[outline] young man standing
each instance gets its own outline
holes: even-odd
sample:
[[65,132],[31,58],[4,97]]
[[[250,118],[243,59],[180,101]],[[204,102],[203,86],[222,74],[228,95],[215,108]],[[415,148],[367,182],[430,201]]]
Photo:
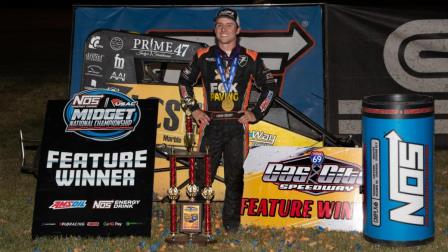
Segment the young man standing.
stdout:
[[[244,174],[243,163],[248,151],[248,124],[256,122],[263,118],[271,104],[275,95],[275,81],[269,69],[266,68],[257,52],[245,48],[239,45],[237,36],[240,32],[240,25],[238,13],[234,10],[229,8],[219,10],[214,20],[216,25],[214,29],[217,45],[211,47],[199,49],[191,62],[182,72],[179,80],[181,97],[192,112],[192,116],[199,125],[200,129],[200,151],[205,152],[207,147],[211,158],[212,180],[215,176],[222,156],[224,154],[224,171],[226,190],[222,218],[224,228],[228,231],[237,231],[240,225],[240,212],[243,189],[243,178]],[[200,76],[204,92],[204,102],[202,110],[194,100],[193,86]],[[256,105],[252,108],[248,108],[249,99],[253,83],[262,90]],[[204,169],[202,164],[196,171],[197,182],[201,190],[204,186]]]

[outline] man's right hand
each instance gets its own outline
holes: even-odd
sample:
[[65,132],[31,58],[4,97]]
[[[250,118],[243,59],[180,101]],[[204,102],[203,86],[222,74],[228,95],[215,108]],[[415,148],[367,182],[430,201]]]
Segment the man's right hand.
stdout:
[[210,123],[210,119],[208,115],[203,111],[201,109],[197,109],[192,112],[192,116],[199,125],[202,128],[209,124]]

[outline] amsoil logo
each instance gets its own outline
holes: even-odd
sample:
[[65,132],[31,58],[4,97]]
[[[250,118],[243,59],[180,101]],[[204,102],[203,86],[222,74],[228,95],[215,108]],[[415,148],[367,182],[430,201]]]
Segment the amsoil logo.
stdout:
[[67,209],[84,208],[86,207],[86,200],[55,200],[49,208],[55,210]]
[[349,192],[362,185],[362,170],[359,166],[326,156],[321,152],[312,151],[300,157],[278,162],[269,162],[261,179],[265,182],[270,182],[278,185],[278,190],[296,190],[313,195],[320,195],[335,192]]

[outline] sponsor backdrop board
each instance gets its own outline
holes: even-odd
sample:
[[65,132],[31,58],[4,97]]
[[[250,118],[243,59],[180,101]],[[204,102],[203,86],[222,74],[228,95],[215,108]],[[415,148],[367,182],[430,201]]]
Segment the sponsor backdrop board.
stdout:
[[330,230],[361,231],[363,220],[361,187],[363,178],[362,169],[362,148],[327,147],[315,148],[287,147],[271,147],[261,146],[251,150],[244,164],[245,176],[245,184],[241,212],[243,224],[270,227],[285,227],[289,226],[304,227],[322,227]]
[[[82,80],[81,90],[96,88],[104,88],[113,87],[118,89],[122,92],[127,92],[128,90],[113,86],[113,84],[128,83],[137,84],[135,83],[166,82],[169,74],[163,80],[161,75],[155,72],[155,63],[162,64],[159,62],[169,63],[189,63],[199,48],[205,46],[199,43],[153,36],[136,34],[128,32],[105,30],[98,30],[90,35],[87,39],[85,44]],[[149,62],[153,62],[151,66]]]
[[[108,8],[90,7],[77,7],[75,11],[71,85],[71,94],[80,90],[96,88],[112,88],[137,99],[158,98],[160,107],[156,143],[179,147],[183,147],[185,113],[181,110],[177,82],[182,67],[175,64],[187,64],[192,57],[192,53],[200,46],[199,42],[214,45],[213,19],[219,7],[189,7],[165,8],[119,7]],[[289,100],[292,105],[302,106],[301,110],[318,122],[323,123],[322,99],[323,89],[323,70],[321,5],[305,5],[303,6],[285,6],[273,8],[257,7],[237,7],[241,17],[242,24],[241,41],[242,45],[259,51],[266,65],[272,69],[284,98]],[[284,128],[268,122],[262,121],[250,127],[250,145],[282,145],[297,146],[322,145],[317,141]],[[160,182],[155,185],[155,200],[163,200],[169,185],[168,161],[163,157],[156,157],[155,172],[155,180]],[[224,183],[218,178],[212,186],[216,191],[215,200],[224,200]],[[178,187],[187,179],[187,173],[179,171]],[[202,89],[198,87],[195,89],[197,101],[202,104]],[[284,111],[275,117],[285,118],[281,122],[291,121]],[[157,36],[188,40],[190,43],[157,37]],[[223,172],[221,167],[217,174],[222,178]],[[270,17],[264,18],[262,24],[256,20],[261,17]],[[188,199],[185,195],[182,190],[181,199]],[[285,98],[292,94],[297,94],[293,97]],[[313,95],[305,95],[309,91]],[[296,100],[296,95],[302,98]],[[166,70],[161,69],[168,65]]]
[[336,134],[353,134],[361,143],[361,101],[364,96],[378,94],[405,93],[417,93],[434,96],[435,100],[435,124],[436,146],[446,148],[448,144],[448,66],[447,54],[448,14],[447,9],[429,5],[419,6],[417,10],[411,6],[404,6],[385,8],[381,8],[326,5],[326,37],[328,42],[326,46],[327,96],[328,102],[326,107],[327,129]]
[[48,101],[45,126],[40,155],[39,171],[33,221],[32,236],[53,235],[99,235],[103,236],[126,235],[139,235],[150,236],[153,184],[154,155],[158,101],[153,99],[135,101],[121,93],[104,90],[93,90],[74,95],[71,101]]
[[[324,118],[323,62],[322,25],[322,5],[277,6],[264,7],[260,6],[241,6],[235,7],[239,12],[242,28],[240,35],[240,44],[259,52],[267,66],[271,69],[279,84],[280,95],[295,108],[301,111],[317,123],[323,126]],[[110,36],[110,40],[90,35],[99,30],[108,30],[125,31],[162,36],[204,43],[214,45],[213,19],[217,12],[219,7],[142,7],[75,7],[74,16],[74,23],[70,96],[82,89],[84,85],[92,86],[92,76],[83,76],[83,72],[88,66],[83,65],[85,58],[89,58],[93,66],[103,62],[103,51],[115,51],[120,54],[120,50],[128,48],[141,56],[147,53],[162,55],[175,52],[178,47],[166,44],[137,41],[133,41],[133,45],[120,45],[124,40],[119,36]],[[120,75],[120,68],[129,64],[122,61],[122,55],[112,55],[110,59],[110,69],[117,67],[109,76],[101,77],[113,82],[135,84],[127,82],[126,78],[133,76],[124,72]],[[173,84],[177,81],[181,68],[172,71],[165,77],[164,81]],[[98,67],[92,67],[93,74],[103,74]],[[90,55],[86,55],[84,46],[87,42]],[[178,52],[182,54],[185,47],[180,46]],[[88,83],[81,83],[84,79]],[[134,88],[141,86],[136,84]]]

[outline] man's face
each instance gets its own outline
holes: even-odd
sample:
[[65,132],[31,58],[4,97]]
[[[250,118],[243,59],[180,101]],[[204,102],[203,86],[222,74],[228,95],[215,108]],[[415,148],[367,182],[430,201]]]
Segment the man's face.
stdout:
[[224,44],[229,44],[235,42],[236,42],[237,36],[240,32],[240,28],[237,25],[235,21],[229,18],[225,17],[221,17],[216,20],[215,27],[215,35],[219,43]]

